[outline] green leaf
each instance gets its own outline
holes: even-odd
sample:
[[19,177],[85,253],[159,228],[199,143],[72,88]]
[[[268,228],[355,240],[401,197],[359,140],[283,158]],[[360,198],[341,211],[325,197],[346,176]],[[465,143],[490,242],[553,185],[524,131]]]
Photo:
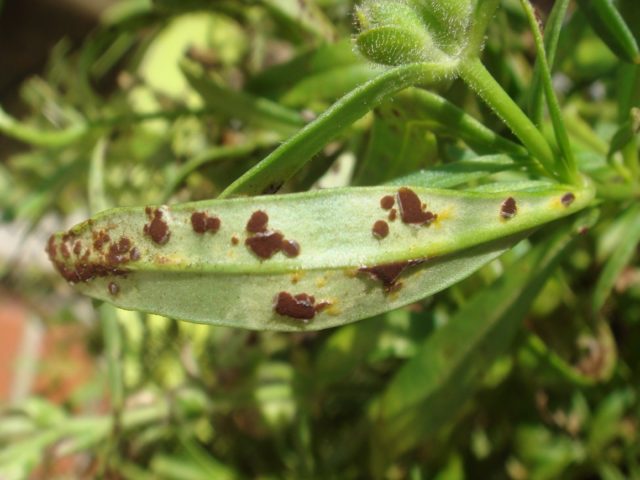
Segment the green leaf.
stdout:
[[[47,250],[60,273],[83,293],[127,309],[135,309],[196,322],[266,330],[297,330],[320,329],[348,323],[405,305],[443,289],[465,277],[512,245],[516,240],[538,226],[580,210],[590,203],[593,197],[592,189],[579,190],[561,186],[537,193],[481,194],[415,188],[414,219],[409,218],[411,190],[384,187],[335,189],[288,195],[205,201],[168,207],[124,208],[104,212],[66,232],[52,236]],[[381,198],[403,193],[405,213],[389,223],[389,235],[381,240],[373,237],[373,223],[387,219],[389,212],[381,207]],[[283,293],[314,296],[317,304],[327,307],[316,312],[309,298],[285,298],[277,315],[273,303]],[[252,231],[268,230],[258,235],[247,232],[249,221],[257,210],[268,214],[268,227],[258,228],[265,222],[253,222]],[[285,241],[296,241],[300,247],[299,255],[284,256]],[[423,201],[438,219],[421,227],[403,222],[429,222],[429,215],[419,207]],[[271,238],[272,257],[260,250]],[[502,204],[511,196],[515,201],[516,210]],[[295,302],[305,313],[291,313]],[[302,316],[316,317],[310,322],[300,321]]]
[[549,239],[540,243],[516,262],[490,287],[478,293],[457,312],[455,316],[426,340],[414,357],[401,368],[371,412],[378,425],[375,437],[378,451],[387,453],[392,457],[409,449],[425,437],[433,437],[443,425],[453,418],[479,385],[485,373],[497,358],[507,350],[531,304],[546,282],[560,257],[565,253],[575,235],[573,226],[565,226]]
[[617,279],[624,268],[631,260],[635,252],[636,247],[640,240],[640,223],[638,220],[640,217],[640,206],[634,204],[618,222],[618,228],[622,228],[625,233],[620,238],[620,242],[612,255],[607,262],[597,282],[594,293],[592,303],[592,307],[594,311],[599,311],[604,304],[614,286]]
[[413,173],[404,177],[392,180],[388,185],[410,185],[431,188],[450,188],[459,186],[472,181],[481,179],[502,171],[513,170],[520,168],[512,159],[505,155],[487,155],[468,160],[462,160]]
[[[544,39],[545,51],[548,61],[549,70],[553,70],[560,34],[562,29],[569,0],[561,0],[555,2],[548,19],[544,27]],[[529,112],[532,118],[537,125],[541,124],[543,105],[542,68],[540,59],[536,59],[533,75],[529,89]]]
[[634,63],[640,63],[640,52],[637,41],[629,27],[620,13],[616,8],[612,0],[578,0],[578,4],[593,28],[610,49],[622,60]]
[[183,72],[191,86],[199,93],[207,105],[230,117],[236,118],[248,123],[267,128],[286,134],[291,134],[304,125],[304,121],[299,113],[265,98],[256,97],[244,92],[235,91],[217,83],[213,78],[209,77],[203,69],[193,62],[183,61],[181,65]]

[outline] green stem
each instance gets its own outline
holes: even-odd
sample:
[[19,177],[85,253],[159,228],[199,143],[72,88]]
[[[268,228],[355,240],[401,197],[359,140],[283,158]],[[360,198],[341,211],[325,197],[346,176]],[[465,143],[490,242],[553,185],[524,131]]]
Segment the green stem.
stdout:
[[412,85],[433,83],[451,74],[455,67],[451,65],[435,64],[412,64],[391,69],[345,95],[320,116],[290,138],[259,163],[244,174],[223,191],[219,198],[224,198],[238,193],[257,194],[275,190],[298,171],[306,162],[329,142],[353,123],[390,96],[407,87]]
[[574,181],[571,183],[576,183],[578,178],[576,160],[571,149],[569,138],[566,131],[562,117],[559,104],[552,85],[550,70],[545,51],[543,39],[531,3],[527,0],[521,0],[521,4],[526,14],[531,29],[533,33],[538,57],[538,64],[540,68],[541,78],[556,139],[562,153],[556,163],[562,173],[562,177]]
[[555,171],[555,162],[553,152],[547,141],[541,133],[486,69],[478,58],[468,58],[459,63],[459,73],[461,77],[503,121],[523,143],[527,148],[532,156],[536,158],[550,177],[558,177]]
[[76,142],[96,129],[108,128],[116,126],[121,127],[127,125],[159,119],[171,120],[184,116],[200,116],[216,112],[211,107],[196,109],[181,108],[169,111],[158,111],[142,113],[127,113],[101,117],[80,122],[60,130],[44,130],[28,125],[17,120],[8,114],[0,106],[0,133],[25,143],[44,148],[61,148]]

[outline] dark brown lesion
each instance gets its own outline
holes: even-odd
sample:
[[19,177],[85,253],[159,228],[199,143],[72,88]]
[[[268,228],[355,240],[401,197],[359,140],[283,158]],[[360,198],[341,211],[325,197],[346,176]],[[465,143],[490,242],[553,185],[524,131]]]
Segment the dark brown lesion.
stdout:
[[195,232],[199,234],[203,234],[208,232],[212,233],[216,233],[220,229],[221,223],[220,219],[215,216],[209,216],[206,212],[202,211],[203,212],[194,212],[191,216],[191,222],[192,228]]
[[407,269],[424,263],[425,259],[415,259],[417,260],[412,260],[362,267],[358,269],[358,273],[366,275],[382,284],[384,291],[388,293],[391,292],[396,291],[402,287],[402,283],[399,280],[401,276]]
[[317,303],[315,297],[306,293],[302,293],[294,295],[284,291],[278,293],[274,300],[273,308],[276,313],[280,315],[289,317],[297,320],[301,320],[306,323],[315,317],[315,315],[332,304],[327,301],[321,301]]
[[568,207],[575,201],[575,196],[573,193],[569,192],[564,194],[561,198],[561,202],[563,206]]
[[387,222],[383,220],[379,220],[374,223],[372,230],[372,234],[375,238],[379,239],[383,239],[387,237],[389,233],[389,226]]
[[163,217],[163,211],[159,208],[153,209],[149,207],[145,207],[145,212],[149,220],[149,222],[143,226],[143,233],[151,238],[157,245],[163,245],[168,242],[171,234],[167,223]]
[[501,217],[506,220],[510,219],[516,216],[517,212],[517,205],[516,201],[513,197],[509,197],[501,204],[500,215]]
[[288,257],[295,257],[299,255],[300,251],[300,246],[297,241],[286,239],[283,233],[268,228],[269,217],[267,213],[261,210],[253,212],[246,225],[246,230],[250,234],[245,241],[245,245],[257,256],[261,259],[265,260],[270,258],[277,253],[281,251]]
[[246,230],[250,233],[259,233],[266,232],[268,224],[269,218],[267,213],[263,211],[259,210],[253,213],[248,221],[246,226]]
[[[57,271],[68,281],[73,283],[86,282],[98,277],[128,274],[129,270],[125,265],[140,259],[140,253],[128,237],[122,236],[113,242],[104,231],[91,231],[91,242],[84,242],[71,231],[59,237],[52,235],[49,239],[45,250]],[[96,241],[100,249],[96,248]]]
[[268,259],[270,258],[281,250],[284,237],[280,232],[272,231],[267,231],[265,232],[259,233],[247,238],[244,242],[250,250],[256,255],[262,259]]
[[414,191],[407,187],[402,187],[397,192],[396,197],[402,222],[406,224],[410,224],[418,226],[429,225],[437,219],[437,214],[430,211],[426,210],[426,205],[421,201],[419,197]]
[[380,200],[380,207],[386,210],[390,210],[393,207],[395,203],[395,198],[391,195],[385,195],[387,196],[383,196]]

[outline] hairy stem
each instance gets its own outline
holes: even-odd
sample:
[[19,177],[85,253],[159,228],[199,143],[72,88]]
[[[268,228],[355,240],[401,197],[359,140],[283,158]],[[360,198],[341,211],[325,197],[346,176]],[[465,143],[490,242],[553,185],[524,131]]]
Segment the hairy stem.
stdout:
[[[461,77],[503,121],[523,143],[529,151],[540,163],[549,176],[558,178],[555,168],[554,154],[547,141],[535,126],[486,69],[478,58],[461,61],[459,67],[459,73]],[[559,177],[563,180],[567,179]]]

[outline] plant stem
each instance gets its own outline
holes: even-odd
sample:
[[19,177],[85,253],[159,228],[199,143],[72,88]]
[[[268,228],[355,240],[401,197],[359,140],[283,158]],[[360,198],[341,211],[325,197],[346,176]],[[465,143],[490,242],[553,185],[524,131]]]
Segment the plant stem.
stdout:
[[547,141],[535,126],[486,69],[478,58],[470,58],[461,61],[459,65],[459,73],[461,77],[503,121],[523,143],[529,151],[540,163],[550,177],[559,177],[554,169],[555,163],[553,152]]
[[556,139],[562,154],[559,158],[560,161],[556,162],[561,171],[563,176],[575,183],[578,177],[576,162],[563,121],[558,101],[552,85],[550,70],[545,51],[543,39],[531,3],[527,0],[521,0],[522,6],[526,14],[531,29],[533,33],[538,57],[538,63],[541,74],[541,78]]

